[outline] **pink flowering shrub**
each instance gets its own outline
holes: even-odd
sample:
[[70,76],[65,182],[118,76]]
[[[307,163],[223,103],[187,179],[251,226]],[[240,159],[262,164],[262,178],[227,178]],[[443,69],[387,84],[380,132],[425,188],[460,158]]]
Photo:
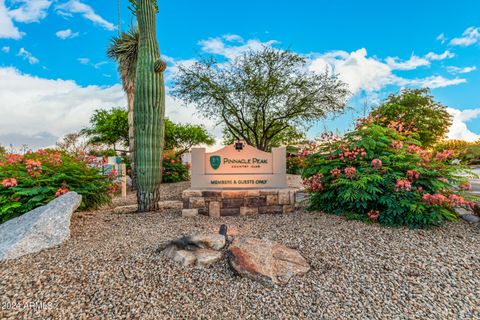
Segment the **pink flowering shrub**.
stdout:
[[96,169],[92,167],[84,156],[77,157],[51,150],[39,150],[35,152],[29,152],[24,155],[5,153],[0,154],[0,223],[25,213],[54,199],[70,191],[75,191],[82,195],[82,203],[80,209],[91,209],[110,202],[111,198],[109,192],[113,183],[111,177],[105,177]]
[[371,162],[371,167],[375,169],[381,169],[383,164],[382,165],[382,161],[379,159],[373,159]]
[[312,209],[391,226],[407,226],[411,228],[424,228],[457,219],[455,207],[462,207],[472,211],[475,198],[464,193],[468,188],[468,176],[458,174],[467,168],[457,164],[452,164],[452,154],[448,150],[434,153],[421,147],[414,129],[408,130],[399,122],[392,123],[389,127],[382,127],[367,119],[360,122],[354,131],[347,133],[343,139],[322,146],[317,153],[310,155],[307,160],[303,175],[306,186],[310,193],[309,202]]
[[303,182],[304,184],[308,186],[308,190],[312,192],[318,192],[323,190],[322,184],[323,174],[319,173],[317,174],[305,179]]
[[163,159],[162,176],[162,182],[169,183],[185,181],[189,180],[189,170],[190,164],[184,164],[180,158],[174,155],[164,155]]
[[344,169],[345,176],[350,179],[351,179],[355,176],[356,172],[356,168],[354,167],[349,166]]

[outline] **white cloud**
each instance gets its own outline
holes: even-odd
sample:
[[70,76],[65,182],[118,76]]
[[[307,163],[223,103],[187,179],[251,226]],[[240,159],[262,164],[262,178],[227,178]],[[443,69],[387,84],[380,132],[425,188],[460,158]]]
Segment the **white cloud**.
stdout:
[[428,76],[430,77],[415,79],[400,79],[396,84],[403,85],[410,85],[433,89],[456,85],[468,82],[467,80],[462,78],[448,79],[441,76]]
[[[126,105],[126,101],[120,84],[106,87],[92,85],[84,87],[79,85],[73,81],[60,79],[54,80],[27,75],[12,67],[0,68],[0,107],[0,143],[6,145],[21,138],[30,137],[48,137],[48,139],[37,139],[37,147],[51,145],[53,137],[57,139],[67,133],[77,131],[88,124],[89,119],[95,109],[117,107]],[[7,141],[7,137],[11,138]]]
[[[410,79],[399,77],[392,72],[395,70],[410,70],[416,66],[424,65],[431,62],[425,59],[413,55],[408,61],[399,62],[397,58],[387,58],[385,63],[376,58],[367,56],[367,50],[363,48],[350,53],[343,51],[335,51],[320,55],[311,60],[310,69],[317,72],[323,72],[326,70],[332,73],[337,74],[340,79],[348,84],[350,89],[354,94],[362,90],[364,90],[370,93],[382,90],[386,85],[407,86],[417,86],[422,87],[437,88],[460,84],[467,81],[461,78],[449,79],[439,76],[432,76],[424,78],[418,78]],[[438,56],[448,56],[444,53]]]
[[92,7],[83,3],[78,0],[69,0],[67,3],[61,4],[56,7],[58,13],[63,16],[67,15],[67,17],[69,13],[75,13],[82,14],[83,17],[104,28],[108,30],[112,31],[116,29],[115,25],[110,22],[106,20],[95,12]]
[[17,56],[19,56],[26,60],[31,64],[37,64],[39,61],[39,59],[38,59],[32,55],[29,51],[26,50],[22,47],[17,54]]
[[90,60],[87,58],[78,58],[77,60],[82,64],[86,65],[89,64]]
[[54,12],[58,15],[67,20],[68,20],[68,19],[73,17],[73,14],[68,12],[57,9],[57,10]]
[[442,43],[443,44],[448,40],[445,36],[444,33],[440,33],[442,34],[438,35],[436,39]]
[[448,112],[453,116],[452,126],[450,128],[448,135],[448,139],[457,139],[469,141],[475,141],[480,139],[480,135],[473,132],[469,130],[466,124],[467,121],[472,120],[480,116],[480,108],[463,110],[460,110],[452,108],[447,108]]
[[456,55],[448,50],[447,50],[441,54],[433,53],[435,52],[429,52],[426,56],[425,54],[425,58],[429,60],[434,61],[442,60],[455,57],[455,56]]
[[74,32],[70,29],[65,29],[67,30],[60,30],[56,32],[56,36],[59,38],[64,40],[69,38],[73,38],[79,35],[79,33],[78,32]]
[[0,39],[4,38],[9,39],[19,39],[25,34],[21,32],[20,32],[16,26],[14,25],[12,20],[8,14],[7,8],[6,8],[4,0],[0,0]]
[[[98,86],[94,85],[82,86],[71,80],[56,79],[56,80],[41,78],[22,73],[17,69],[10,67],[0,68],[0,129],[0,143],[7,146],[11,143],[18,147],[25,143],[34,149],[49,146],[66,134],[77,131],[88,125],[91,116],[96,109],[126,106],[126,98],[120,84],[109,86]],[[200,117],[196,114],[194,106],[186,106],[181,102],[172,98],[167,91],[166,102],[166,116],[176,123],[189,123],[202,124],[217,137],[222,137],[221,127],[216,127],[214,122]]]
[[107,61],[102,61],[100,62],[99,62],[93,65],[94,68],[97,69],[98,69],[102,66],[108,63]]
[[432,52],[427,53],[424,57],[420,57],[413,54],[411,56],[408,60],[403,61],[398,57],[387,57],[385,60],[390,68],[393,70],[413,70],[423,66],[430,66],[431,61],[437,61],[452,58],[456,55],[448,50],[440,54]]
[[103,61],[96,63],[91,62],[89,58],[85,58],[81,57],[83,58],[77,58],[77,62],[78,60],[81,64],[90,66],[96,69],[100,69],[102,65],[108,64],[108,61]]
[[339,79],[348,84],[351,91],[356,94],[359,90],[364,90],[372,92],[379,90],[389,84],[394,83],[396,77],[392,74],[391,69],[388,65],[375,58],[367,57],[367,50],[364,48],[349,53],[344,51],[335,51],[320,55],[311,60],[309,69],[320,73],[327,71],[338,75]]
[[396,57],[388,57],[384,60],[386,61],[388,66],[393,70],[413,70],[419,67],[424,66],[428,66],[430,65],[430,61],[428,59],[419,57],[412,54],[410,58],[408,60],[404,61],[400,61],[400,58]]
[[472,72],[476,70],[477,69],[476,66],[464,67],[463,68],[455,66],[447,66],[447,71],[453,74],[463,74]]
[[454,38],[450,41],[450,45],[457,46],[469,46],[475,44],[480,38],[480,28],[474,27],[469,27],[463,32],[462,37],[458,37]]
[[[223,56],[229,59],[233,59],[246,52],[250,50],[260,50],[266,46],[271,46],[279,42],[275,40],[271,40],[266,42],[262,42],[258,40],[248,40],[246,43],[239,35],[228,35],[221,37],[211,38],[207,40],[203,40],[198,43],[201,45],[201,50],[207,53],[219,55]],[[238,43],[242,43],[239,46]]]
[[223,38],[224,39],[231,42],[238,42],[243,43],[244,41],[244,40],[241,36],[234,34],[227,34],[229,35],[224,35]]
[[9,53],[10,51],[10,47],[9,46],[6,46],[2,47],[1,51],[5,53]]
[[16,0],[12,3],[17,3],[21,5],[14,9],[9,11],[9,16],[13,18],[16,22],[28,23],[37,22],[43,19],[47,16],[47,11],[52,4],[52,0]]

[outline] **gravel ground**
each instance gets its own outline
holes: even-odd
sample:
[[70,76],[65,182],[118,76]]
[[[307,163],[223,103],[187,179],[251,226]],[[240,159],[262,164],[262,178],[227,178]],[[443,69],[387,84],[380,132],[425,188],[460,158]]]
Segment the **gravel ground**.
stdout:
[[[106,209],[92,213],[75,213],[72,223],[72,238],[59,247],[11,261],[0,263],[0,285],[1,319],[275,319],[480,319],[480,227],[463,222],[453,223],[431,230],[392,229],[350,221],[335,216],[300,211],[291,215],[264,215],[253,217],[227,217],[216,219],[201,216],[187,219],[181,217],[180,210],[143,214],[114,215]],[[198,231],[217,231],[221,223],[225,223],[236,233],[275,240],[299,250],[312,266],[312,270],[305,275],[292,279],[287,286],[266,287],[251,280],[237,277],[224,261],[205,269],[181,267],[155,252],[161,242]],[[177,197],[172,190],[170,196]]]

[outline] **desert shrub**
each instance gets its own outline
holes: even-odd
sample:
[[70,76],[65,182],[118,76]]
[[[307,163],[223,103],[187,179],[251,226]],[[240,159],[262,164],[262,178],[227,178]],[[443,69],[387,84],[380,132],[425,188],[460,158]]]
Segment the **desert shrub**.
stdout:
[[24,155],[6,153],[0,156],[0,223],[2,223],[47,203],[53,199],[69,191],[75,191],[83,196],[80,209],[84,210],[96,208],[111,201],[110,194],[115,191],[115,187],[110,177],[103,176],[99,171],[88,164],[88,157],[86,160],[74,157],[57,151],[45,150],[40,150],[34,153],[30,152]]
[[182,162],[181,158],[172,154],[167,154],[163,157],[162,180],[163,182],[168,183],[186,181],[189,179],[189,165]]
[[423,228],[456,219],[455,207],[473,208],[473,197],[463,196],[464,190],[469,188],[468,179],[468,170],[465,166],[451,164],[453,153],[448,150],[437,152],[430,152],[420,147],[415,131],[405,132],[401,124],[395,123],[388,127],[382,127],[367,120],[360,123],[355,130],[347,134],[340,140],[322,144],[318,152],[309,156],[303,174],[307,188],[311,192],[310,203],[311,209],[368,221],[376,221],[387,226],[407,226],[411,228]]

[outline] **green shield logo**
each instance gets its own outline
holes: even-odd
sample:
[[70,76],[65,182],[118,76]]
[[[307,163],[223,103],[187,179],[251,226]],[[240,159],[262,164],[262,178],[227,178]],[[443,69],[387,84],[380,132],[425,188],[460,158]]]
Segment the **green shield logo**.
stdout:
[[218,169],[221,163],[221,157],[217,155],[212,155],[214,156],[210,156],[210,164],[213,169]]

